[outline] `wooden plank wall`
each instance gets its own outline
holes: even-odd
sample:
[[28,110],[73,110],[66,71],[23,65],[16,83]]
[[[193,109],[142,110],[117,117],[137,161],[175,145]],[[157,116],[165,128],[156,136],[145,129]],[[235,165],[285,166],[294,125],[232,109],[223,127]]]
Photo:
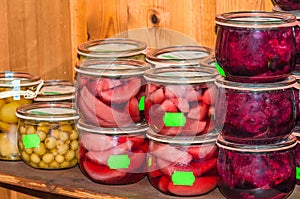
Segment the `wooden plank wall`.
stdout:
[[103,39],[109,37],[127,37],[146,41],[149,46],[158,48],[169,45],[182,44],[196,44],[208,46],[213,48],[215,40],[214,28],[215,28],[214,18],[217,13],[242,10],[271,10],[273,6],[270,0],[50,0],[0,0],[0,57],[0,71],[10,70],[27,72],[37,74],[46,79],[67,79],[71,80],[74,76],[74,65],[77,60],[76,53],[76,48],[79,43],[94,39]]

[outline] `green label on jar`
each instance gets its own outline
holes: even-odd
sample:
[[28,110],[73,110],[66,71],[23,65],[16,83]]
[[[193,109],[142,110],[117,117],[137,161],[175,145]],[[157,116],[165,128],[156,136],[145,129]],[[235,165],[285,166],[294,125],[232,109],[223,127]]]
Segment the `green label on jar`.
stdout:
[[40,143],[40,139],[38,135],[36,134],[30,134],[26,135],[23,135],[23,143],[25,148],[34,148],[38,147]]
[[121,155],[111,155],[108,159],[108,165],[110,169],[125,169],[129,167],[130,163],[130,159],[128,155],[129,154],[123,154]]
[[224,71],[216,61],[215,64],[217,70],[221,76],[226,77],[226,75]]
[[140,111],[144,111],[144,106],[145,96],[143,96],[140,98],[139,105],[139,109]]
[[184,114],[179,112],[166,112],[163,118],[163,119],[165,126],[170,127],[179,127],[184,126],[186,122],[186,118]]
[[178,171],[174,171],[174,173],[172,175],[172,181],[174,185],[193,186],[192,185],[194,184],[195,180],[195,176],[194,176],[193,172]]
[[153,162],[152,157],[149,157],[148,160],[148,167],[151,167],[152,165],[152,160]]
[[299,180],[300,180],[300,167],[296,167],[296,179]]

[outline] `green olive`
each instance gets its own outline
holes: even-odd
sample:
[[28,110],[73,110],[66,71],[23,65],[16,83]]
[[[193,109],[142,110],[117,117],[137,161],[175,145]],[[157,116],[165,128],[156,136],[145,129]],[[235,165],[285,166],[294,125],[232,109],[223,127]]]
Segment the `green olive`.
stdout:
[[26,132],[26,126],[22,125],[19,127],[19,128],[18,132],[22,134],[25,134]]
[[26,134],[34,134],[36,131],[34,127],[35,126],[28,126],[26,130]]
[[75,158],[75,152],[72,150],[71,150],[67,151],[67,153],[65,155],[65,157],[66,161],[70,161]]
[[46,162],[44,163],[48,164],[54,160],[54,155],[50,153],[45,153],[47,154],[44,154],[42,158],[43,162]]
[[41,168],[49,168],[49,165],[43,161],[40,161],[38,165],[40,169]]
[[65,168],[70,167],[70,162],[66,161],[65,161],[60,164],[61,168]]
[[69,140],[69,133],[62,131],[60,131],[59,135],[59,139],[64,142],[68,140]]
[[44,131],[40,130],[37,130],[36,132],[38,135],[40,139],[40,141],[44,141],[46,139],[47,135]]
[[28,154],[24,151],[22,151],[21,154],[22,159],[26,162],[30,161],[30,157],[29,154]]
[[53,129],[52,131],[51,129],[51,133],[52,137],[56,138],[54,139],[59,139],[60,131],[57,129]]
[[40,143],[38,147],[33,148],[34,153],[39,154],[37,155],[42,155],[46,153],[46,148],[44,144],[45,143]]
[[51,149],[50,150],[55,148],[56,146],[56,139],[52,137],[47,137],[44,142],[47,149]]
[[73,131],[73,127],[70,125],[69,125],[63,124],[65,125],[61,125],[59,129],[61,131],[67,132],[70,133]]
[[61,167],[59,163],[58,162],[54,160],[54,162],[53,160],[50,164],[49,162],[49,167],[52,168],[60,168]]
[[25,148],[24,150],[27,154],[31,155],[29,154],[32,154],[33,150],[32,148]]
[[73,140],[77,140],[79,136],[77,130],[72,130],[71,134],[70,135],[70,139]]
[[58,153],[63,155],[67,153],[69,149],[69,146],[66,144],[58,144],[57,147],[57,151]]
[[75,151],[78,149],[78,141],[77,140],[73,140],[70,145],[70,148]]
[[65,157],[63,155],[59,154],[57,154],[55,158],[55,162],[56,161],[59,163],[61,163],[65,161]]
[[35,153],[34,153],[30,155],[30,161],[33,163],[38,164],[40,161],[41,160],[39,156]]

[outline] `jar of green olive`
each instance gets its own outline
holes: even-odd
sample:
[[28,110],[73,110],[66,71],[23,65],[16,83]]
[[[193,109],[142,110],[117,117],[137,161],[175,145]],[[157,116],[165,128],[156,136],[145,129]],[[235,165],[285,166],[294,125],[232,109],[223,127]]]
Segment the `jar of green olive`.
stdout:
[[18,128],[18,148],[22,159],[25,163],[34,168],[45,169],[57,169],[70,168],[77,165],[78,149],[78,133],[75,124],[79,118],[74,107],[74,104],[70,103],[35,103],[19,107],[16,114],[19,119]]
[[31,74],[27,73],[7,71],[0,73],[0,160],[21,160],[19,153],[17,143],[17,131],[18,119],[15,114],[16,114],[16,109],[22,105],[27,104],[32,104],[33,100],[37,95],[40,89],[43,84],[43,80],[38,76]]
[[141,41],[125,38],[106,38],[108,39],[93,40],[82,43],[78,45],[77,50],[80,61],[87,59],[99,59],[106,60],[127,59],[132,59],[145,61],[145,53],[147,46],[147,44]]

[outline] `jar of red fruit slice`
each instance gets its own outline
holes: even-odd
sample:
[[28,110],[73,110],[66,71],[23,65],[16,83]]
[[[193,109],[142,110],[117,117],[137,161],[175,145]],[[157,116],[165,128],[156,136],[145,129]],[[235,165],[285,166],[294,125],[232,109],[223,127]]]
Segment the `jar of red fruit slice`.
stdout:
[[146,61],[150,63],[152,67],[161,67],[173,65],[191,65],[195,64],[199,65],[199,62],[203,59],[213,54],[213,50],[210,48],[205,46],[191,45],[183,46],[185,45],[176,45],[174,46],[170,46],[158,49],[153,49],[148,51],[146,55]]
[[241,143],[254,144],[273,142],[288,137],[292,132],[295,125],[296,115],[294,93],[293,89],[295,85],[296,79],[292,76],[283,81],[271,83],[242,83],[229,81],[220,76],[218,76],[215,81],[218,91],[216,105],[216,117],[217,129],[224,138],[233,142]]
[[295,153],[296,169],[296,184],[299,185],[300,185],[300,129],[298,125],[297,127],[295,127],[293,134],[297,139],[297,144],[295,149]]
[[108,38],[106,39],[93,40],[82,43],[78,45],[77,50],[79,57],[81,61],[87,59],[96,59],[94,58],[108,60],[125,59],[129,59],[140,60],[145,61],[145,53],[147,46],[147,44],[141,41],[125,38]]
[[206,194],[215,189],[217,185],[217,181],[216,164],[218,151],[216,143],[217,134],[209,135],[205,135],[197,137],[173,137],[157,134],[150,129],[146,134],[149,139],[148,172],[148,178],[153,187],[165,194],[176,196],[197,196]]
[[298,10],[299,12],[300,8],[300,1],[298,0],[272,0],[272,3],[277,6],[281,8],[281,9],[286,11],[290,11],[294,10],[294,11]]
[[298,23],[295,16],[291,14],[275,12],[251,11],[245,11],[243,12],[230,12],[217,15],[215,19],[217,27],[217,35],[215,49],[215,53],[217,66],[221,75],[232,81],[243,82],[273,82],[282,80],[290,75],[294,69],[296,49],[293,29]]
[[234,143],[227,141],[221,136],[217,138],[217,146],[219,147],[219,151],[217,160],[218,186],[220,191],[227,199],[250,199],[273,198],[287,198],[293,192],[295,185],[295,162],[294,149],[297,141],[296,137],[292,135],[276,143],[265,145],[247,145]]
[[[294,72],[300,72],[300,25],[299,27],[300,21],[300,15],[299,11],[283,11],[280,7],[276,6],[274,6],[273,9],[273,11],[278,12],[292,14],[296,16],[298,22],[299,22],[298,26],[295,26],[294,29],[294,34],[296,46],[296,58]],[[299,4],[300,6],[300,1]]]
[[82,120],[80,119],[77,124],[78,130],[80,134],[79,141],[79,165],[82,172],[90,179],[100,184],[115,185],[122,185],[136,183],[146,176],[146,172],[147,166],[146,161],[148,150],[148,140],[145,135],[148,128],[147,124],[128,128],[103,128],[94,126],[87,124]]
[[144,116],[145,81],[143,77],[144,72],[151,67],[148,63],[138,60],[117,60],[113,61],[95,60],[90,59],[77,63],[75,70],[77,71],[76,78],[76,82],[75,101],[77,106],[78,112],[85,121],[95,126],[108,127],[134,126],[137,124],[146,123]]
[[196,136],[213,132],[215,128],[215,105],[217,90],[214,81],[217,74],[217,71],[209,67],[185,66],[169,66],[149,69],[145,72],[144,76],[147,82],[145,98],[145,116],[148,123],[153,131],[162,135],[177,136]]

